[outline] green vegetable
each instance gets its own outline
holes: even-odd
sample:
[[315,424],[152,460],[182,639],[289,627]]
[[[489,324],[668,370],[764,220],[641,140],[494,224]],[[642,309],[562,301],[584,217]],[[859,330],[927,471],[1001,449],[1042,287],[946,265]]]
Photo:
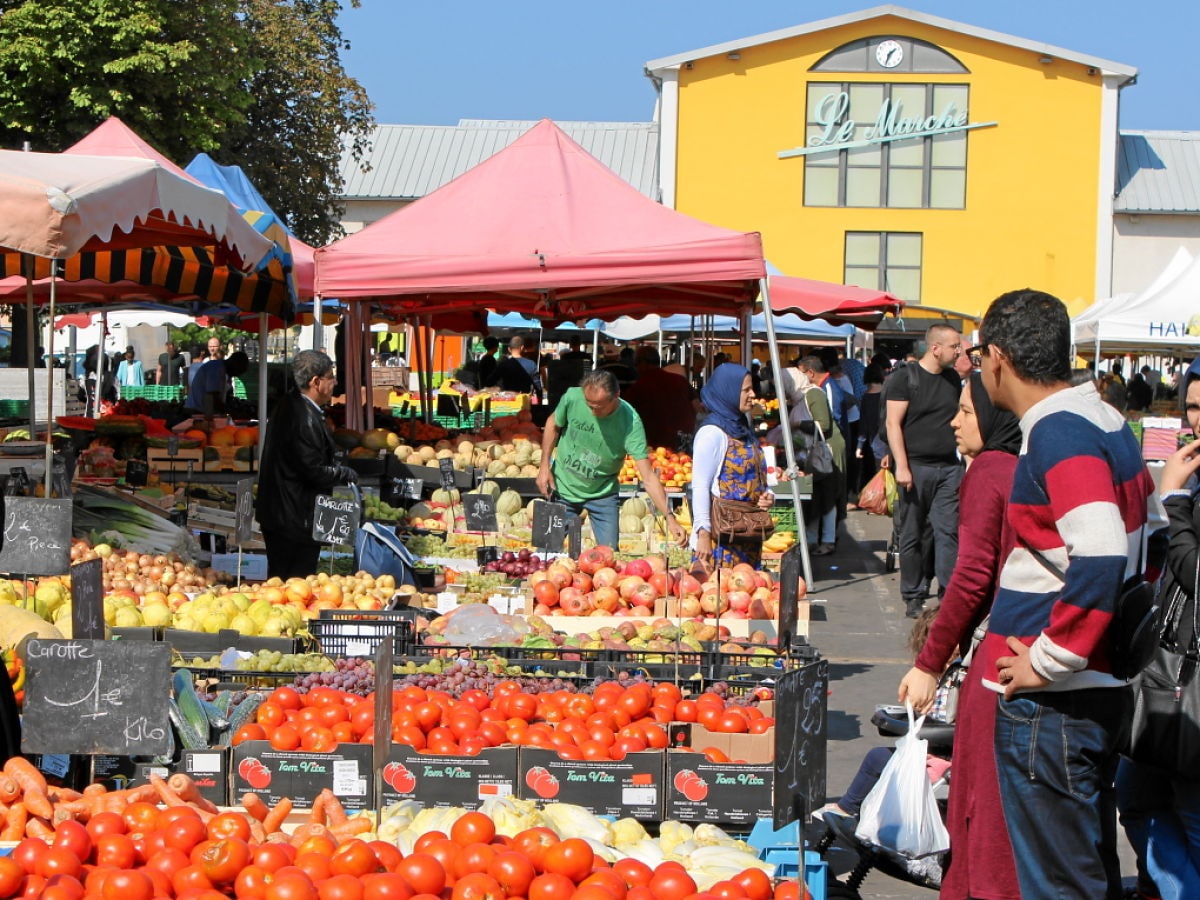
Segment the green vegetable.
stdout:
[[75,488],[73,514],[73,533],[77,536],[85,537],[93,533],[117,532],[121,545],[135,551],[154,555],[174,553],[185,559],[194,558],[195,547],[190,534],[166,519],[139,506],[87,485],[80,485]]

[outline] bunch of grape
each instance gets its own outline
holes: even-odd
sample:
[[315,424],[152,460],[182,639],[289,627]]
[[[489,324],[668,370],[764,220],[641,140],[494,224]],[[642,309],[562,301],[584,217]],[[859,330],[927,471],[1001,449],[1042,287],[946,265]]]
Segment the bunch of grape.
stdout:
[[367,696],[375,690],[376,682],[374,666],[371,660],[361,657],[336,659],[330,671],[315,672],[297,677],[294,682],[295,688],[303,694],[316,687],[329,687],[361,696]]
[[413,554],[419,557],[427,557],[442,558],[446,557],[448,550],[445,540],[433,535],[409,535],[404,540],[405,545]]
[[544,677],[512,674],[503,664],[503,660],[495,659],[484,661],[459,659],[439,673],[422,673],[412,674],[395,680],[393,688],[413,685],[428,690],[439,690],[456,697],[469,690],[480,690],[492,696],[496,684],[503,680],[516,681],[524,692],[532,694],[562,690],[573,692],[577,689],[572,683],[559,677]]
[[744,690],[734,693],[726,682],[718,681],[708,686],[704,692],[713,694],[720,697],[725,702],[726,706],[757,706],[759,699],[753,690]]
[[[248,656],[239,656],[234,666],[235,671],[250,672],[319,672],[333,670],[333,662],[321,653],[286,654],[279,651],[260,650]],[[222,669],[221,654],[215,654],[208,658],[195,657],[186,663],[191,669]]]
[[482,571],[462,574],[455,583],[464,585],[466,593],[480,594],[486,597],[507,583],[508,578],[505,574],[492,572],[484,573]]

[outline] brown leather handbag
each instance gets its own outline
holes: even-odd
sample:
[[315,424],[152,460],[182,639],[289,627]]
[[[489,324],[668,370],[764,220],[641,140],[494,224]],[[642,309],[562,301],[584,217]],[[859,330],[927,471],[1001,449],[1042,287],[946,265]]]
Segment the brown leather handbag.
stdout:
[[775,525],[768,509],[760,509],[755,502],[712,497],[710,515],[714,539],[718,543],[754,540],[765,540],[773,534]]

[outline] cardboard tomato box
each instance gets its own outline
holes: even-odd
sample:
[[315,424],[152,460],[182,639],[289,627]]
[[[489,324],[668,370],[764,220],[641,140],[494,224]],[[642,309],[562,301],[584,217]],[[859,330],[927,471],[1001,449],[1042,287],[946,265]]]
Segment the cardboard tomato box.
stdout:
[[622,761],[602,760],[563,760],[556,751],[537,748],[521,747],[518,761],[518,789],[520,798],[576,804],[599,816],[632,817],[645,820],[657,821],[661,819],[663,808],[664,753],[658,750],[630,753]]
[[183,750],[180,761],[165,766],[149,763],[137,763],[130,786],[148,783],[150,774],[154,773],[164,778],[181,772],[190,776],[196,784],[202,796],[218,806],[230,805],[229,782],[231,751],[227,748],[218,747],[205,750]]
[[422,753],[404,744],[392,744],[383,772],[381,807],[405,799],[413,799],[429,807],[462,807],[470,810],[477,809],[487,798],[515,796],[518,774],[518,748],[514,746],[488,747],[475,756],[450,756]]
[[[666,753],[666,792],[664,818],[683,821],[735,824],[752,824],[758,818],[772,818],[775,784],[775,728],[761,735],[714,733],[697,724],[690,724],[690,749],[669,749]],[[737,762],[719,763],[709,762],[702,751],[711,747],[718,749]],[[677,735],[680,727],[672,725],[672,733]]]
[[349,812],[373,808],[372,747],[367,744],[339,744],[335,751],[326,753],[274,750],[267,741],[245,741],[233,749],[232,797],[236,798],[247,792],[256,792],[271,806],[284,797],[290,797],[297,808],[310,807],[323,788],[330,788]]

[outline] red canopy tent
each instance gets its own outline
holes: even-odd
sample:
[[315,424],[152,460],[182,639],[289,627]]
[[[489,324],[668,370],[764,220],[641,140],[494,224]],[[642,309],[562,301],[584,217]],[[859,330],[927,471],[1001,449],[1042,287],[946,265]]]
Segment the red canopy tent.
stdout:
[[422,314],[469,307],[492,307],[549,320],[616,317],[651,312],[736,313],[750,305],[765,271],[759,234],[735,232],[700,222],[646,198],[579,146],[549,120],[542,120],[514,143],[436,191],[359,232],[316,251],[316,293],[345,300],[382,299],[395,309]]
[[771,274],[768,279],[770,308],[775,313],[793,312],[807,319],[819,319],[835,324],[851,324],[867,330],[873,330],[882,315],[889,312],[897,315],[904,305],[904,301],[884,291],[871,290],[855,286],[823,282],[809,279]]

